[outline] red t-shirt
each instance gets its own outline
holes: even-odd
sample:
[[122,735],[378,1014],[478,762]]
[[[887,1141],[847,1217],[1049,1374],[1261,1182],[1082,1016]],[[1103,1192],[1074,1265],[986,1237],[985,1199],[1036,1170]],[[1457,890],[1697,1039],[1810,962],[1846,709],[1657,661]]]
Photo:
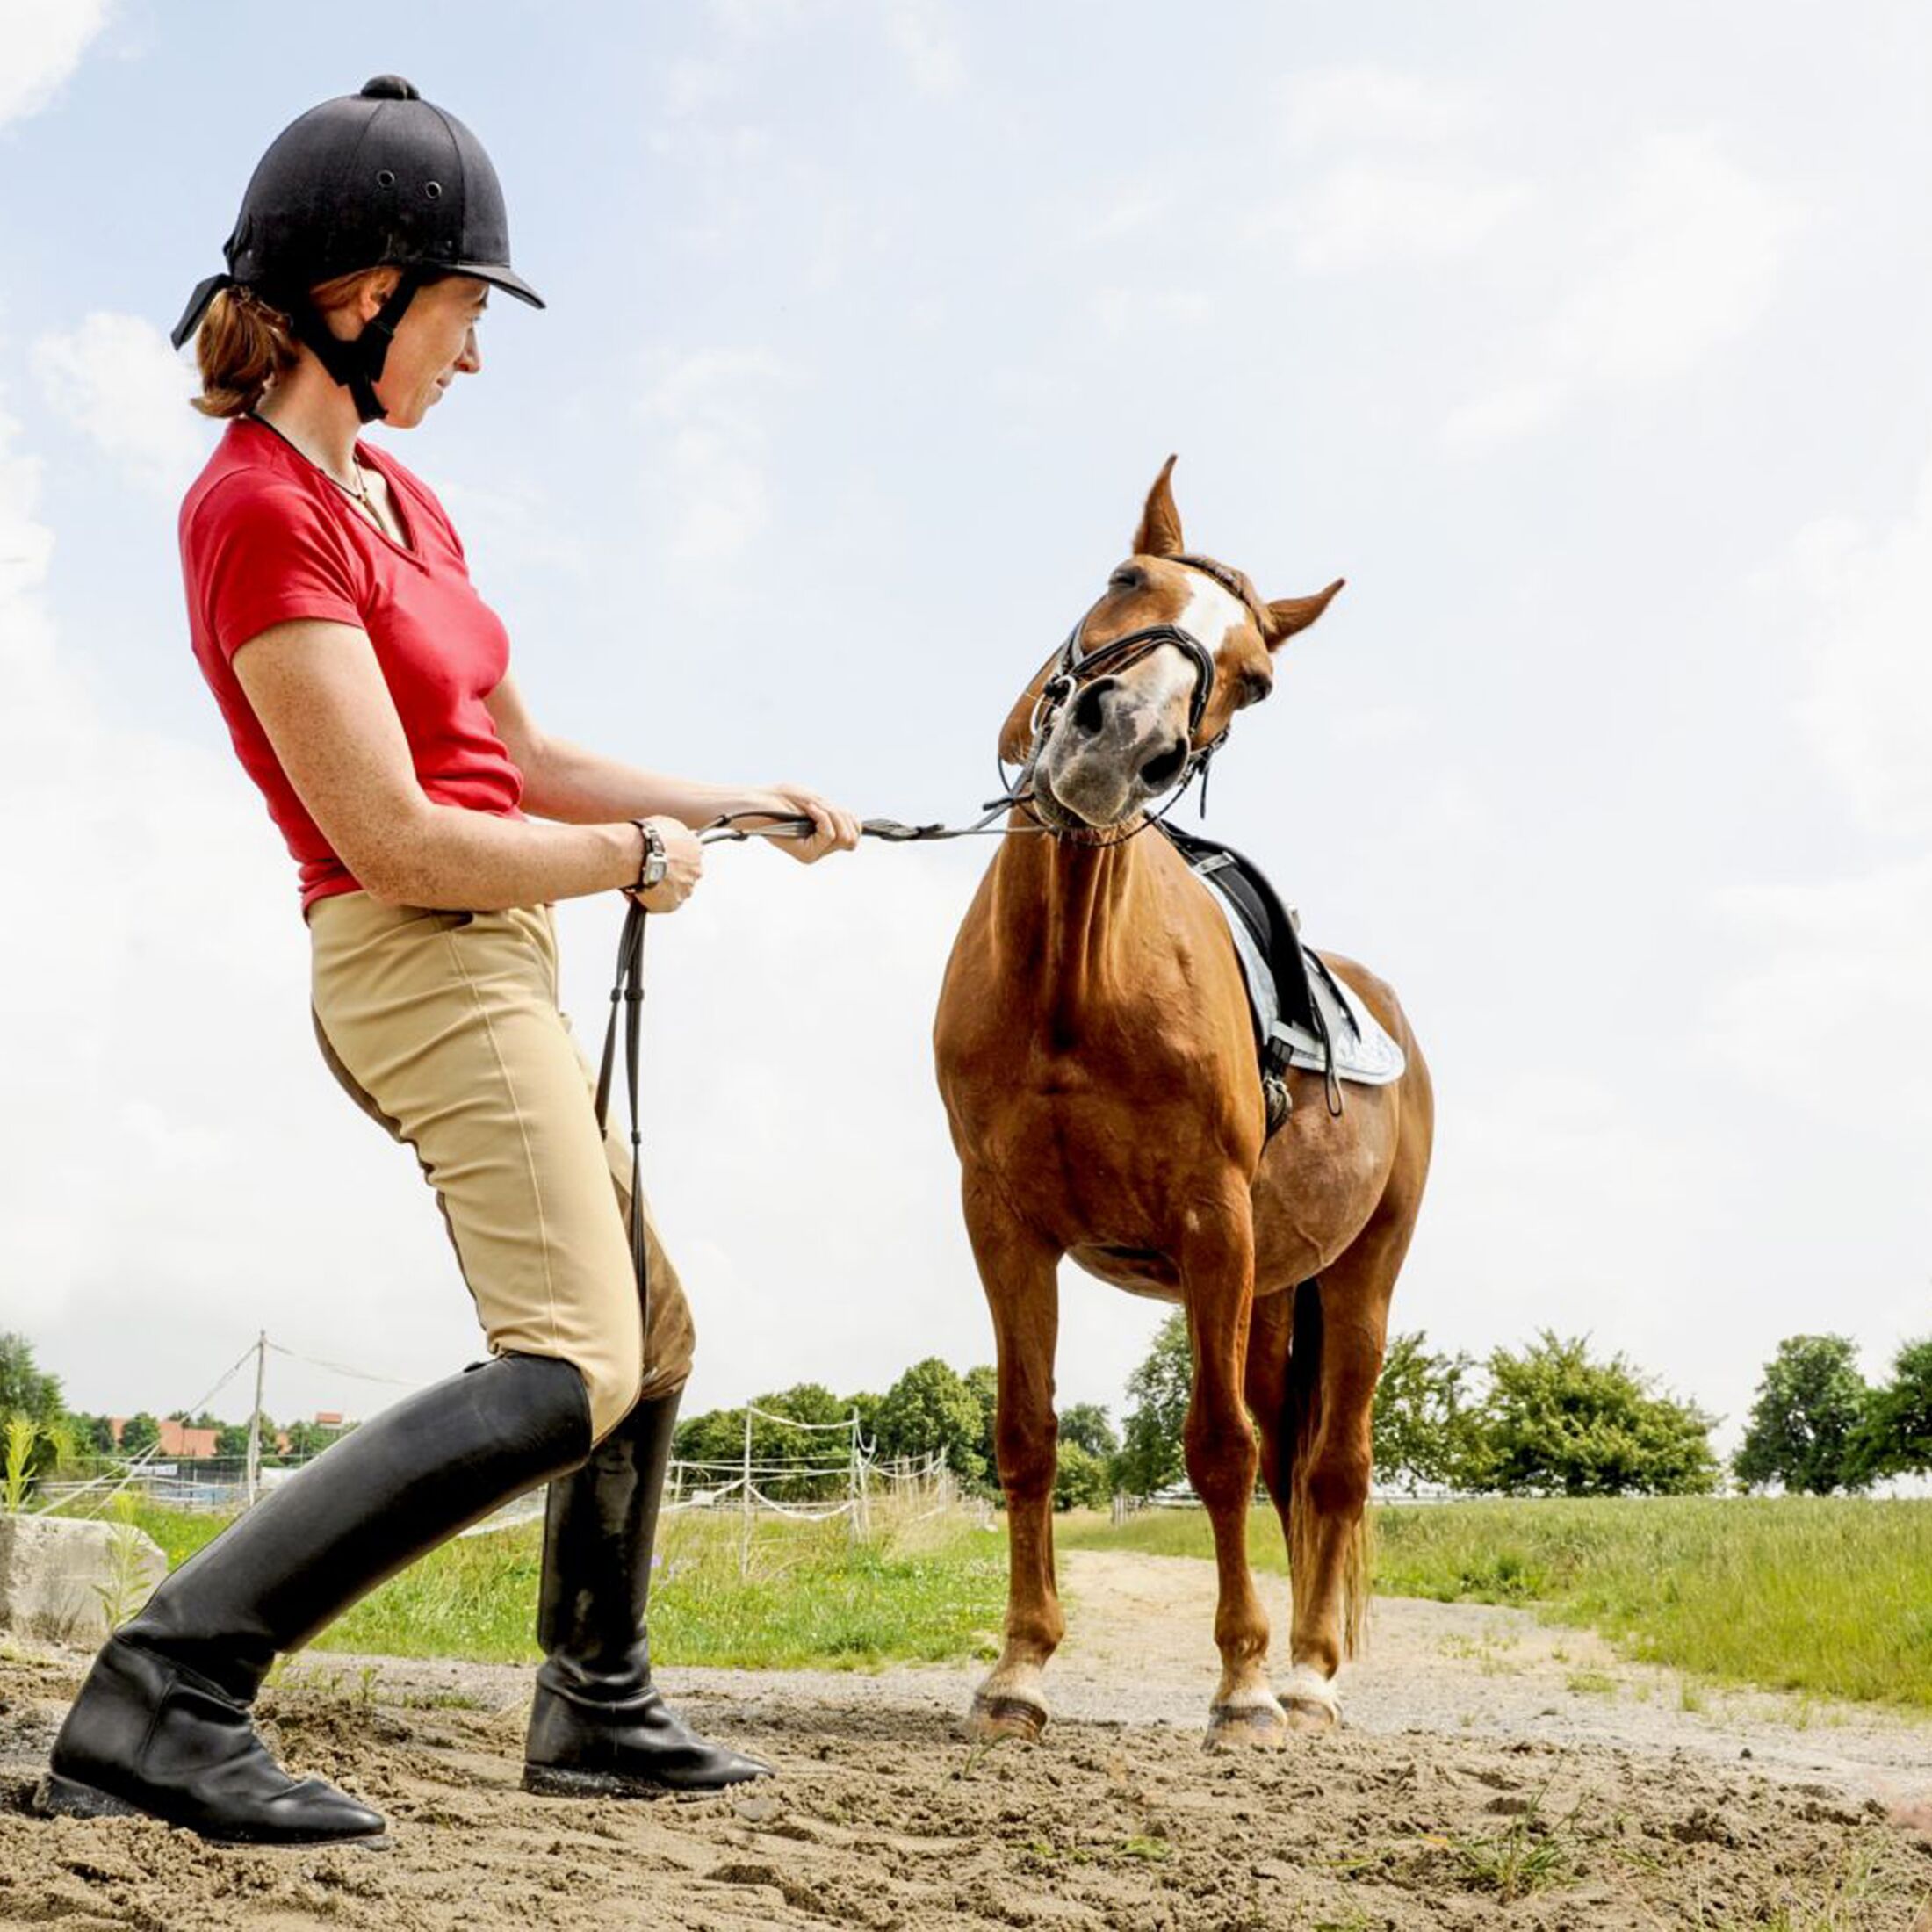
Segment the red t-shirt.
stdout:
[[181,506],[179,533],[192,649],[226,719],[235,749],[299,867],[302,912],[320,898],[359,888],[298,797],[233,670],[234,653],[273,624],[302,618],[357,625],[368,634],[401,721],[422,790],[439,803],[518,818],[523,780],[483,701],[508,669],[508,631],[471,585],[459,538],[435,495],[388,453],[358,442],[357,458],[383,473],[410,544],[406,548],[374,528],[336,486],[268,427],[245,417],[233,421]]

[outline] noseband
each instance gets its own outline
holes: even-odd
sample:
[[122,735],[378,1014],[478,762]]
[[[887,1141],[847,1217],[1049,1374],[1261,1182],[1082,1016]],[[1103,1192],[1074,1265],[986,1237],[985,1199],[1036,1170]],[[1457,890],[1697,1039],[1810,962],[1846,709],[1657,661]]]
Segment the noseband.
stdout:
[[[1060,712],[1095,678],[1128,667],[1163,645],[1173,645],[1189,657],[1195,674],[1189,706],[1187,757],[1171,786],[1177,798],[1198,773],[1205,784],[1208,764],[1229,735],[1228,725],[1205,745],[1196,746],[1193,739],[1211,702],[1216,678],[1215,658],[1199,638],[1178,624],[1164,624],[1142,628],[1088,652],[1083,646],[1085,616],[1072,628],[1034,704],[1029,722],[1031,740],[1022,782],[1030,776]],[[1250,602],[1225,566],[1188,555],[1168,559],[1207,574],[1245,605]]]

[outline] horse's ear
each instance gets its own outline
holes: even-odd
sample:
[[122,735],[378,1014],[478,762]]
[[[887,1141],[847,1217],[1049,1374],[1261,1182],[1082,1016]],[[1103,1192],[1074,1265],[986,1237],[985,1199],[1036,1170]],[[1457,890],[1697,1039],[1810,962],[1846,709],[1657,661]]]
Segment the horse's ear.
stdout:
[[1132,554],[1169,558],[1179,554],[1185,549],[1179,516],[1173,500],[1170,479],[1178,456],[1169,455],[1149,494],[1138,529],[1131,544]]
[[1314,595],[1271,601],[1267,608],[1272,621],[1266,640],[1271,651],[1321,616],[1346,580],[1338,579]]

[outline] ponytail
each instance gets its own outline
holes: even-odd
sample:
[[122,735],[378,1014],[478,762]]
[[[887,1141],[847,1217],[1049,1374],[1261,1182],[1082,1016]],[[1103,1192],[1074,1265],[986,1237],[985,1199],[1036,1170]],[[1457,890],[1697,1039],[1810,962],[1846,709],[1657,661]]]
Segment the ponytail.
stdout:
[[245,415],[256,406],[270,382],[294,367],[299,354],[286,316],[242,285],[220,290],[212,299],[197,334],[196,353],[204,393],[190,400],[197,411],[219,419]]
[[[287,314],[244,285],[234,284],[214,293],[200,322],[196,340],[196,353],[204,393],[190,400],[193,408],[208,416],[229,419],[252,411],[270,383],[292,371],[302,354]],[[372,270],[364,270],[335,278],[311,291],[310,300],[323,313],[350,299]]]

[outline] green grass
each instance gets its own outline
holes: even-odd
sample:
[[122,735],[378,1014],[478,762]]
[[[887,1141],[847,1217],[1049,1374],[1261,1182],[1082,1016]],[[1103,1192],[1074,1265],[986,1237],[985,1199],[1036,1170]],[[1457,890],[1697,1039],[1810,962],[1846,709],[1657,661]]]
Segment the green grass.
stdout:
[[[1932,1501],[1792,1497],[1498,1501],[1376,1510],[1374,1582],[1379,1594],[1535,1605],[1548,1619],[1599,1629],[1629,1655],[1714,1679],[1825,1697],[1932,1709]],[[1205,1557],[1213,1552],[1208,1520],[1200,1510],[1147,1510],[1115,1531],[1099,1515],[1061,1520],[1060,1546],[1122,1548]],[[1250,1519],[1250,1556],[1258,1570],[1286,1574],[1281,1533],[1272,1509],[1258,1508]]]
[[[740,1580],[738,1520],[685,1514],[667,1520],[650,1600],[652,1655],[664,1663],[768,1668],[873,1668],[893,1662],[949,1662],[991,1653],[1005,1605],[1006,1538],[952,1517],[881,1530],[869,1544],[853,1544],[847,1524],[761,1521],[755,1525],[749,1578]],[[540,1523],[448,1543],[398,1575],[323,1633],[310,1649],[515,1662],[537,1659],[533,1633],[541,1559]],[[143,1505],[133,1515],[176,1567],[220,1531],[219,1517]]]

